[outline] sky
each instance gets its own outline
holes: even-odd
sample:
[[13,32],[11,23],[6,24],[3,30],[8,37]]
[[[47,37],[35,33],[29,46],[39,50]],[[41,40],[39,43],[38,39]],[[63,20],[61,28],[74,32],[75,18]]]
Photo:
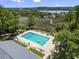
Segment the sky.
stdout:
[[20,7],[71,7],[79,4],[79,0],[0,0],[0,5],[3,5],[5,7],[17,7],[15,8]]

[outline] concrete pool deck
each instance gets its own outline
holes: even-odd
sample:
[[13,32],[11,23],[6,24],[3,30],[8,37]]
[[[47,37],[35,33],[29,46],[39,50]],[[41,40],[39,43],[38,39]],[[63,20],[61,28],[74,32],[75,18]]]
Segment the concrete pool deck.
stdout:
[[[17,39],[27,45],[29,44],[27,43],[30,43],[29,47],[33,47],[37,49],[38,50],[44,50],[42,52],[46,55],[42,58],[46,59],[48,55],[49,56],[51,54],[51,50],[53,50],[55,46],[56,45],[52,44],[52,42],[54,38],[52,35],[48,35],[45,33],[37,31],[32,30],[28,30],[30,31],[27,31],[22,34],[17,36]],[[37,34],[40,35],[44,36],[49,38],[49,39],[43,46],[29,40],[22,37],[21,36],[29,32],[32,32]]]

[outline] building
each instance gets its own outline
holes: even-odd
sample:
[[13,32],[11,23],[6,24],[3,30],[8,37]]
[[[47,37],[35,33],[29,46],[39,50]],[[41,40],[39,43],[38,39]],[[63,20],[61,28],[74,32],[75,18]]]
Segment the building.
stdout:
[[11,41],[1,41],[0,44],[0,59],[43,59],[43,58],[35,54],[23,47],[14,42],[10,40]]

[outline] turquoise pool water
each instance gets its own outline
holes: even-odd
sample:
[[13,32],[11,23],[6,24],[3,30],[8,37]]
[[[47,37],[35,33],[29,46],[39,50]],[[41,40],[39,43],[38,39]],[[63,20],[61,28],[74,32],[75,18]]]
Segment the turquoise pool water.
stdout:
[[49,40],[47,37],[40,35],[30,32],[27,33],[21,36],[27,40],[29,40],[38,44],[43,45]]

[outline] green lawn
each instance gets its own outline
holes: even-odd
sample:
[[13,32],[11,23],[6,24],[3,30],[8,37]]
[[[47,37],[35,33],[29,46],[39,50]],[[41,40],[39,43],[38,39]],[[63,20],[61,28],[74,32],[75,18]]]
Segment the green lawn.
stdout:
[[26,47],[28,46],[24,44],[17,40],[12,40],[15,42],[24,47]]
[[37,50],[33,48],[29,48],[29,50],[42,57],[45,55],[41,52],[39,51],[37,51]]

